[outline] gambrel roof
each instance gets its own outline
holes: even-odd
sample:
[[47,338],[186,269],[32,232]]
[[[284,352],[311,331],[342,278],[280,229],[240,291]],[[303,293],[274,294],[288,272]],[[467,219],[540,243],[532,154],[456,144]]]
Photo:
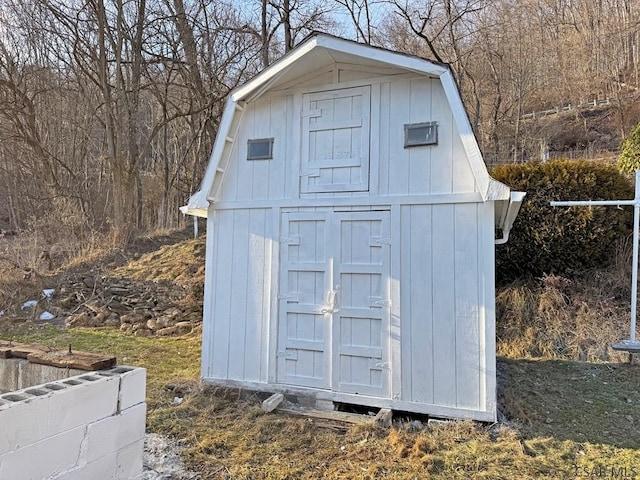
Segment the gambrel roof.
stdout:
[[440,80],[448,102],[470,166],[479,190],[482,201],[496,200],[496,227],[505,232],[509,231],[523,197],[513,195],[508,187],[490,177],[483,159],[452,73],[448,66],[439,64],[417,57],[363,44],[321,33],[313,33],[297,47],[230,94],[222,117],[211,157],[199,191],[192,196],[187,205],[180,208],[183,213],[206,218],[209,203],[216,201],[210,194],[216,175],[222,175],[224,170],[220,166],[224,148],[235,116],[240,115],[243,105],[258,98],[268,91],[294,85],[299,80],[337,64],[351,64],[364,68],[387,69],[391,72],[403,71],[416,73]]

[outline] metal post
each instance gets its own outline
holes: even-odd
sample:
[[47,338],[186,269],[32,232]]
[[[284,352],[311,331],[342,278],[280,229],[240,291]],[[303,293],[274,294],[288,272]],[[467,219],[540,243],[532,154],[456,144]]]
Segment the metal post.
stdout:
[[634,343],[636,340],[636,320],[637,298],[637,285],[638,263],[638,248],[639,238],[640,216],[640,170],[636,170],[635,185],[635,194],[633,232],[633,248],[632,271],[631,307],[630,343]]

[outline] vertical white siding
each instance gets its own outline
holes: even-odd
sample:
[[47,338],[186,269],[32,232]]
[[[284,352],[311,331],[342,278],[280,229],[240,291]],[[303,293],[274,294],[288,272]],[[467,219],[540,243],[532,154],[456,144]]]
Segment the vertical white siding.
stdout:
[[482,305],[482,299],[479,294],[479,287],[482,282],[482,273],[479,267],[478,243],[480,236],[477,204],[459,204],[454,207],[455,215],[455,257],[454,261],[455,283],[455,311],[456,347],[455,351],[457,406],[462,408],[479,409],[479,396],[481,379],[480,362],[481,349],[484,352],[484,339],[480,331],[480,309]]
[[489,249],[486,223],[489,211],[484,205],[470,204],[451,205],[418,205],[402,207],[401,280],[402,388],[403,398],[415,402],[474,410],[483,408],[487,383],[492,381],[487,377],[486,360],[494,354],[488,351],[486,328],[493,329],[493,312],[485,313],[484,307],[490,288],[485,288],[485,282],[493,284],[491,278],[485,279],[485,268],[493,269],[493,255]]
[[270,311],[271,285],[271,263],[272,233],[271,209],[215,210],[214,235],[216,248],[211,261],[214,290],[211,295],[212,307],[208,320],[211,325],[205,335],[206,343],[209,347],[207,372],[209,377],[246,381],[267,382],[268,366],[265,362],[266,357]]
[[[405,149],[407,156],[404,160],[408,162],[408,194],[431,194],[431,170],[434,160],[442,156],[442,148],[438,149],[438,146],[423,146]],[[403,124],[408,123],[421,123],[434,120],[434,113],[432,109],[432,82],[424,79],[416,79],[409,82],[409,110],[408,115],[404,112],[405,116],[393,120],[402,128],[402,140],[404,140],[404,131]],[[446,124],[441,127],[448,129]],[[407,95],[403,91],[401,95]]]
[[[371,181],[379,183],[379,196],[392,195],[418,195],[464,193],[474,192],[476,187],[474,178],[441,83],[436,79],[420,78],[380,84],[379,102],[372,98],[372,108],[379,108],[379,138],[372,138],[372,148],[379,152],[379,178]],[[410,123],[433,122],[438,122],[438,145],[404,148],[404,125]]]
[[[291,159],[295,157],[295,152],[292,148],[294,127],[299,124],[299,111],[298,115],[298,124],[294,123],[295,118],[290,97],[267,96],[250,103],[245,108],[242,121],[230,153],[231,159],[224,178],[220,200],[226,202],[291,198],[291,191],[286,191],[288,181],[295,172],[296,182],[298,177],[297,169],[291,164]],[[247,160],[247,149],[248,139],[273,138],[273,158],[269,160]]]

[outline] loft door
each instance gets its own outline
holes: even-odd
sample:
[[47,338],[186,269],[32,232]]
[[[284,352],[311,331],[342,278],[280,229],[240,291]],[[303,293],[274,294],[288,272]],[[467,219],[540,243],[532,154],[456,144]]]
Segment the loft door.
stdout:
[[365,191],[369,189],[370,98],[370,86],[313,93],[303,95],[301,154],[301,193]]

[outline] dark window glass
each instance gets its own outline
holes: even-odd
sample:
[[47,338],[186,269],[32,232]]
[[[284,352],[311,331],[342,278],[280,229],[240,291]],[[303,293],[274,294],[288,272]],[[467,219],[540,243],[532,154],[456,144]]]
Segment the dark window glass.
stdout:
[[265,139],[252,139],[248,140],[248,149],[247,160],[273,159],[273,138],[267,138]]
[[427,122],[429,123],[405,124],[404,127],[404,148],[418,146],[433,145],[437,144],[437,122]]

